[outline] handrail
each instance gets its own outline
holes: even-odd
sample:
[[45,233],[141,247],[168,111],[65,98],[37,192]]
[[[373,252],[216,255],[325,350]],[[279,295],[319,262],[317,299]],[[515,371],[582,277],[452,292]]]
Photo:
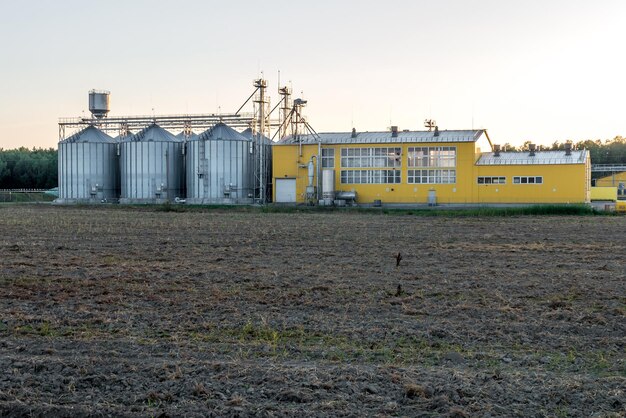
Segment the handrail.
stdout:
[[0,189],[0,193],[39,193],[47,191],[51,189]]
[[626,164],[592,164],[591,169],[591,171],[600,172],[606,172],[613,171],[617,172],[626,171]]

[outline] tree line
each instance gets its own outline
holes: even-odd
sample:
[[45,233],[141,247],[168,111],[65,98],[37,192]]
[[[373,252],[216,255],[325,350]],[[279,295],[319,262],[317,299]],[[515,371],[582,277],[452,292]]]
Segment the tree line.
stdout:
[[[557,141],[548,146],[542,145],[537,145],[537,150],[541,151],[560,150],[564,150],[565,143],[570,142],[572,145],[572,149],[579,150],[585,149],[589,150],[592,164],[626,164],[626,138],[620,136],[615,137],[615,138],[603,141],[601,140],[567,141],[562,143]],[[528,151],[532,141],[527,141],[517,148],[508,143],[502,145],[502,149],[508,151]]]
[[[40,188],[45,189],[56,187],[58,183],[57,150],[51,148],[47,149],[30,149],[22,147],[18,149],[8,150],[0,149],[0,189]],[[586,149],[590,151],[592,164],[626,164],[626,138],[619,136],[609,140],[588,140],[575,142],[571,141],[574,149]],[[506,142],[502,147],[503,151],[528,151],[531,141],[526,141],[518,148]],[[564,150],[565,143],[556,141],[548,146],[537,145],[537,150]]]
[[58,182],[57,154],[57,150],[51,148],[47,149],[29,149],[22,147],[18,149],[8,150],[0,149],[0,189],[48,189],[57,186]]

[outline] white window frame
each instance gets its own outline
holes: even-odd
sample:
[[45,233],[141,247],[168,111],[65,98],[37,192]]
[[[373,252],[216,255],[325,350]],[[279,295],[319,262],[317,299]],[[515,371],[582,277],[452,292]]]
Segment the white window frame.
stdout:
[[340,184],[397,184],[401,183],[401,170],[397,169],[367,170],[341,170],[340,175]]
[[456,184],[456,169],[411,169],[407,171],[407,184]]
[[334,168],[335,166],[335,149],[333,148],[322,148],[322,154],[321,158],[322,168]]
[[340,164],[341,168],[401,168],[402,164],[402,147],[370,147],[368,148],[341,148],[341,160]]
[[456,147],[452,146],[451,147],[438,146],[434,147],[409,147],[407,155],[407,167],[424,168],[456,168],[456,158],[457,152]]

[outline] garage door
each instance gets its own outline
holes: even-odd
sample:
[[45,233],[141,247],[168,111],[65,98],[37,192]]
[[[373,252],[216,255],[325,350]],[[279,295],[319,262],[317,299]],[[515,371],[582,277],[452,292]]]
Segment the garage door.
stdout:
[[296,179],[276,179],[276,202],[281,203],[296,203]]

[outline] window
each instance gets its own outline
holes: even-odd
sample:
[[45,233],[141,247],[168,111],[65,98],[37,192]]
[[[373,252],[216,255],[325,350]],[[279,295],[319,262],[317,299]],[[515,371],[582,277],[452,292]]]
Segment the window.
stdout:
[[341,184],[397,184],[401,182],[401,170],[341,170]]
[[436,169],[425,169],[423,170],[408,170],[408,176],[407,181],[411,184],[452,184],[456,182],[456,170]]
[[452,169],[456,166],[456,147],[410,147],[408,150],[407,163],[408,167],[419,167],[424,169],[418,170],[407,170],[407,182],[411,184],[451,184],[456,183],[456,170]]
[[477,183],[480,184],[506,184],[506,177],[485,176],[481,176],[477,178]]
[[346,168],[384,168],[389,167],[393,168],[397,167],[401,167],[401,148],[341,148],[341,167]]
[[513,184],[543,184],[543,177],[541,176],[514,176],[513,179]]
[[408,150],[408,167],[420,167],[439,168],[456,167],[456,147],[410,147]]
[[322,151],[322,168],[334,168],[335,164],[334,162],[335,154],[335,150],[332,148],[323,148]]

